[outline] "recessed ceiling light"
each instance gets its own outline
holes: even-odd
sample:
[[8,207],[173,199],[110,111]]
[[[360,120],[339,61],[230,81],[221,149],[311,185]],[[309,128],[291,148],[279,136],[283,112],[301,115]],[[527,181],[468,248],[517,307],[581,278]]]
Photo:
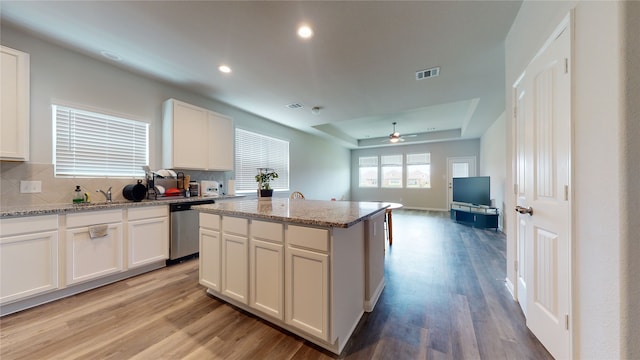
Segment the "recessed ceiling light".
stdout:
[[101,55],[110,60],[115,61],[122,61],[122,57],[116,54],[106,50],[102,50],[104,51],[101,51]]
[[218,69],[219,69],[220,72],[225,73],[231,73],[232,71],[230,67],[226,65],[220,65]]
[[298,29],[297,34],[298,32],[298,36],[304,39],[307,39],[312,37],[313,35],[313,30],[307,25],[301,25]]

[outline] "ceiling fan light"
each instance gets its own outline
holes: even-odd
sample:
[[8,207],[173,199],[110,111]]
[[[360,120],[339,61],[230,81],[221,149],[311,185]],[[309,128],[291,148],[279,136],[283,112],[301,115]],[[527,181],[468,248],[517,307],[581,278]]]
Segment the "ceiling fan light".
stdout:
[[395,137],[392,137],[390,140],[391,143],[395,143],[399,141],[399,138]]

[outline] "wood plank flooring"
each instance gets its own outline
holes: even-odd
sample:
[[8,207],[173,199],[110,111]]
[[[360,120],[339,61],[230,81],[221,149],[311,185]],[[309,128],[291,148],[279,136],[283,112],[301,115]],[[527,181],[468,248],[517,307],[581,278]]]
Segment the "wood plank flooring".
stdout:
[[448,213],[405,210],[395,210],[394,215],[394,245],[386,250],[386,287],[374,311],[364,316],[341,356],[335,356],[298,337],[271,325],[243,311],[208,296],[198,282],[197,260],[179,264],[5,317],[0,319],[0,356],[1,360],[18,359],[392,359],[553,359],[526,327],[522,313],[505,288],[505,240],[503,234],[489,230],[480,230],[454,223],[448,217]]

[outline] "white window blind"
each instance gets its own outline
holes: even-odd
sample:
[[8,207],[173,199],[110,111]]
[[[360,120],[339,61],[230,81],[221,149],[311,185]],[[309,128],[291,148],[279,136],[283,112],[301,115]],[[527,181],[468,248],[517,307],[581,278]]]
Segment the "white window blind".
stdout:
[[54,129],[54,155],[55,175],[63,177],[132,177],[145,176],[142,167],[149,164],[148,148],[149,140],[149,124],[141,122],[93,112],[56,105],[52,105],[52,109]]
[[400,155],[385,155],[381,156],[381,165],[384,166],[402,166],[403,158],[402,154],[398,154]]
[[407,165],[417,165],[430,164],[430,153],[420,153],[416,154],[408,154],[406,155],[407,161]]
[[267,168],[274,169],[280,177],[270,182],[271,188],[275,190],[289,190],[289,142],[241,129],[236,129],[235,142],[236,146],[235,167],[235,181],[236,191],[243,192],[256,191],[258,187],[255,177],[259,168]]

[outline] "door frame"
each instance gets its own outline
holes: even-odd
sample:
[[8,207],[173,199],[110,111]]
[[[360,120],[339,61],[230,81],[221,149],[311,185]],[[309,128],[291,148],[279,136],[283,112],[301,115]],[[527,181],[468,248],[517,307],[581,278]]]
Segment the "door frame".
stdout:
[[447,179],[446,177],[447,185],[447,207],[449,207],[452,201],[452,164],[455,162],[466,162],[473,165],[472,172],[470,168],[469,177],[477,176],[478,170],[477,158],[474,154],[474,156],[449,157],[447,157]]

